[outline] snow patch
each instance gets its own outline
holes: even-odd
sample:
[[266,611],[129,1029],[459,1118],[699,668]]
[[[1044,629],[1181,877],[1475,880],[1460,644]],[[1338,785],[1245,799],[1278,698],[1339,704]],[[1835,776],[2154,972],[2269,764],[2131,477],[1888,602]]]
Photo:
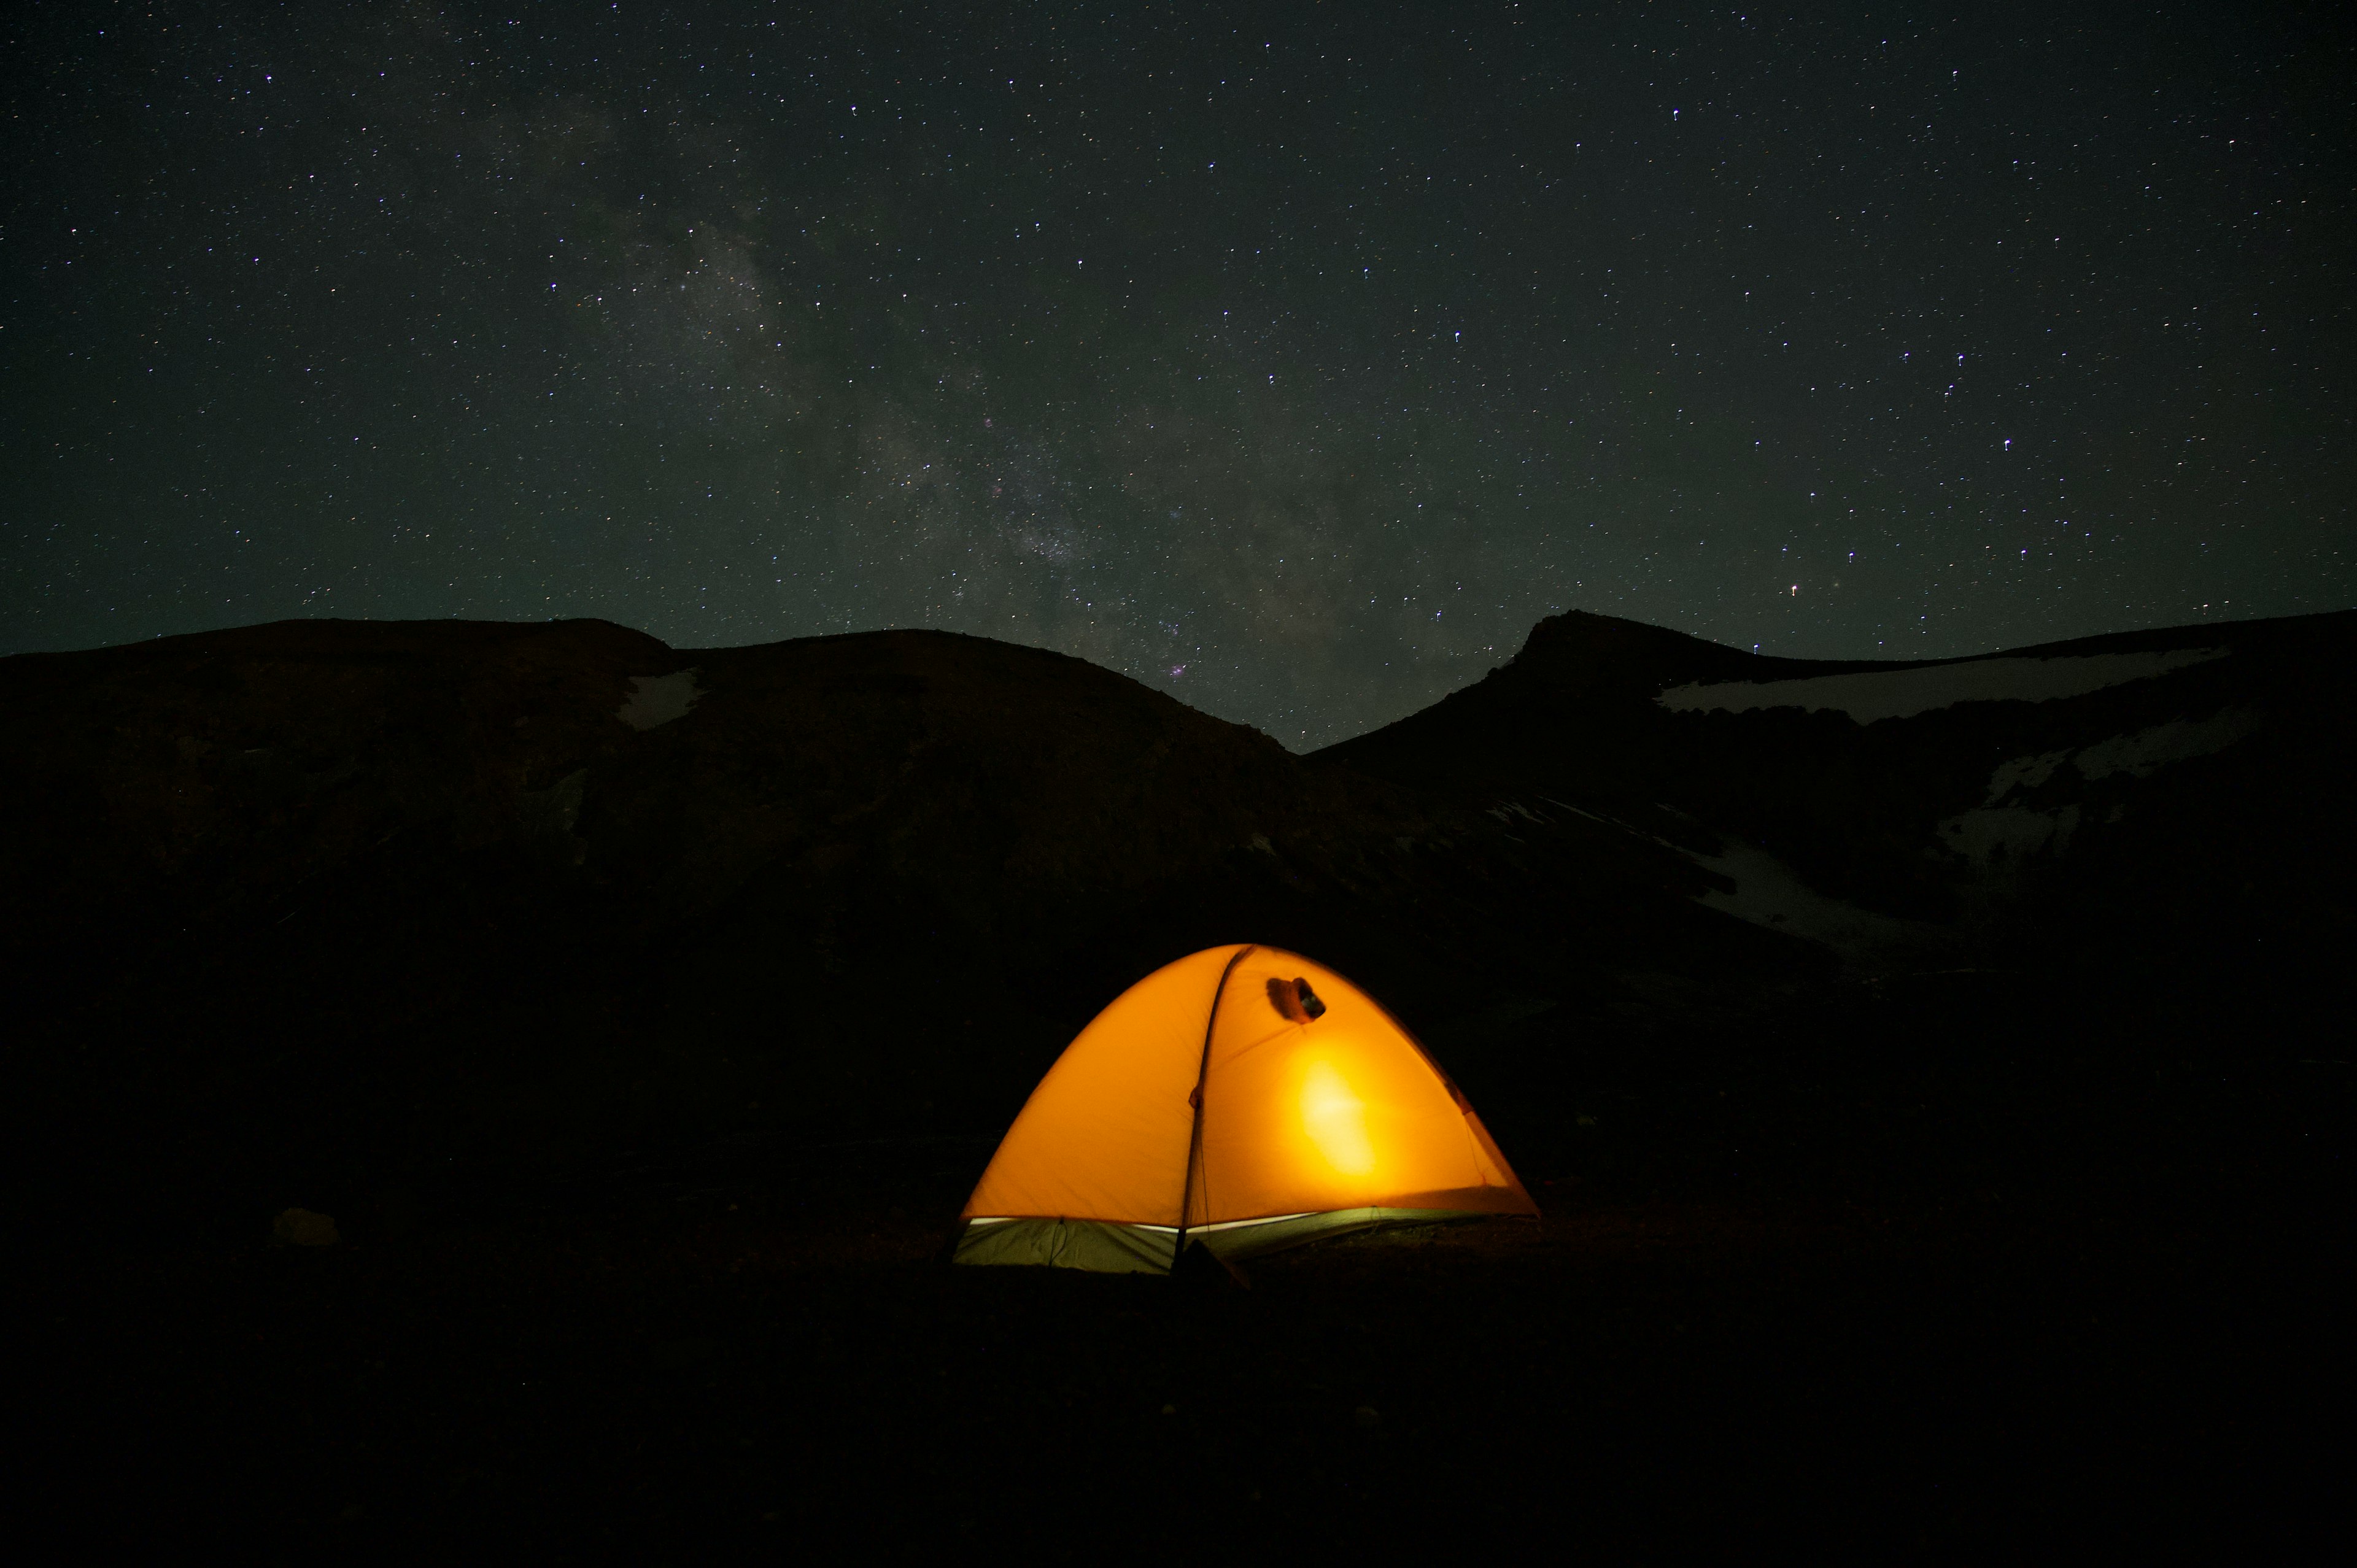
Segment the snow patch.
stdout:
[[666,675],[631,678],[632,691],[616,715],[635,730],[646,731],[685,716],[704,693],[699,682],[699,671],[691,669]]
[[562,837],[573,834],[584,802],[587,768],[580,768],[569,774],[541,791],[522,792],[520,811],[527,826],[534,831]]
[[1935,830],[1947,848],[1985,868],[2002,859],[2016,862],[2050,848],[2056,854],[2063,852],[2080,822],[2080,809],[2072,804],[2049,813],[2022,807],[1979,808],[1943,821]]
[[2066,758],[2090,782],[2124,773],[2141,779],[2166,764],[2223,751],[2261,727],[2263,715],[2251,709],[2228,708],[2204,720],[2175,720],[2132,734],[2114,736],[2072,753],[2065,750],[2013,759],[1998,766],[1990,776],[1985,806],[1996,807],[2016,789],[2033,789],[2046,782]]
[[2115,736],[2082,750],[2074,760],[2074,767],[2090,781],[2122,773],[2143,779],[2165,764],[2223,751],[2261,727],[2261,714],[2250,709],[2230,708],[2202,721],[2175,720],[2135,734]]
[[[1810,886],[1795,871],[1766,849],[1722,835],[1718,854],[1706,854],[1560,800],[1542,796],[1543,802],[1648,841],[1734,884],[1733,892],[1709,888],[1694,900],[1717,912],[1827,947],[1850,961],[1937,954],[1953,946],[1953,934],[1930,923],[1879,914],[1824,894]],[[1527,809],[1510,801],[1506,808],[1529,817]]]
[[2045,783],[2071,753],[2064,750],[2014,760],[1998,766],[1992,773],[1985,805],[1995,806],[2016,789],[2034,789]]
[[2007,658],[1759,682],[1690,683],[1663,692],[1656,701],[1675,712],[1743,712],[1779,708],[1841,712],[1859,725],[1912,716],[1971,701],[2043,702],[2081,695],[2225,657],[2230,650],[2213,648],[2043,658]]
[[1917,923],[1879,915],[1823,894],[1809,886],[1793,870],[1764,849],[1730,838],[1723,839],[1721,854],[1714,856],[1682,851],[1694,863],[1736,883],[1733,893],[1708,889],[1695,899],[1706,908],[1835,949],[1847,955],[1911,946],[1921,940]]

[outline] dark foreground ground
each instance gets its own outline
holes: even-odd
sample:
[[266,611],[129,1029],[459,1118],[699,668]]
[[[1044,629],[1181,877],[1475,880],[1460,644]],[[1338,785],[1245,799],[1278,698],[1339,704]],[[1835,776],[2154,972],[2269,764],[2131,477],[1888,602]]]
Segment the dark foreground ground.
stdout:
[[206,1231],[148,1228],[136,1212],[48,1244],[28,1270],[30,1489],[91,1556],[123,1544],[225,1540],[322,1556],[699,1559],[724,1551],[909,1550],[1155,1561],[1274,1553],[1423,1556],[1422,1541],[1638,1560],[1715,1553],[1897,1556],[2198,1552],[2276,1557],[2344,1510],[2350,1064],[2335,1023],[2302,1006],[2058,990],[2020,977],[1961,975],[1885,983],[1745,1034],[1587,1042],[1538,1026],[1462,1056],[1469,1090],[1514,1064],[1484,1107],[1546,1218],[1310,1248],[1256,1264],[1251,1286],[942,1266],[937,1244],[990,1147],[988,1136],[823,1147],[748,1143],[649,1151],[591,1179],[536,1185],[491,1168],[457,1169],[407,1210],[350,1215],[332,1248],[274,1247],[263,1211]]

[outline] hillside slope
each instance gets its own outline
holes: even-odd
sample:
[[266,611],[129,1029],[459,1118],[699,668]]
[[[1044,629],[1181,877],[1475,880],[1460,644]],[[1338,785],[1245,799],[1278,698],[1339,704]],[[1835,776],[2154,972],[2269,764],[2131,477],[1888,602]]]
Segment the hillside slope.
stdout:
[[365,1203],[457,1161],[564,1173],[640,1149],[747,1138],[827,1141],[988,1134],[1097,1006],[1169,957],[1242,936],[1309,950],[1361,977],[1428,1031],[1555,1005],[1642,1006],[1620,975],[1657,968],[1655,947],[1695,957],[1695,997],[1742,1008],[1812,967],[1785,940],[1727,923],[1690,901],[1707,880],[1675,856],[1598,825],[1533,850],[1484,814],[1288,754],[1271,740],[1071,658],[945,633],[890,632],[693,653],[596,621],[522,626],[302,622],[5,663],[22,699],[0,793],[10,820],[44,825],[0,847],[0,881],[48,1169],[77,1207],[126,1187],[204,1209],[299,1187]]
[[948,1138],[985,1148],[1064,1043],[1112,995],[1171,956],[1242,937],[1309,950],[1367,985],[1426,1039],[1520,1159],[1655,1176],[1760,1144],[1760,1114],[1794,1155],[1887,1133],[1846,1113],[1803,1136],[1803,1108],[1742,1110],[1728,1085],[1786,1098],[1816,1082],[1877,1101],[1889,1071],[1953,1073],[1960,1096],[2013,1081],[1996,1062],[1887,1057],[1894,1033],[2070,1026],[2149,1004],[2206,1029],[2318,1012],[2349,930],[2340,791],[2351,765],[2350,617],[2178,629],[1921,666],[1769,660],[1634,624],[1575,615],[1543,623],[1511,666],[1401,724],[1308,758],[1079,660],[947,633],[888,632],[693,652],[608,624],[294,623],[5,663],[20,699],[0,788],[15,832],[0,843],[0,908],[20,1020],[11,1042],[51,1224],[124,1203],[172,1225],[264,1211],[296,1194],[359,1215],[592,1182],[634,1160]]
[[1859,957],[1946,953],[1956,961],[2046,962],[2059,941],[2084,959],[2228,966],[2269,942],[2314,957],[2349,934],[2344,887],[2353,858],[2340,800],[2357,751],[2356,613],[2096,637],[1961,660],[1875,664],[1767,659],[1638,624],[1577,613],[1543,621],[1512,663],[1420,714],[1320,754],[1321,759],[1521,822],[1529,833],[1591,813],[1664,842],[1729,880],[1706,900],[1738,915],[1803,929]]

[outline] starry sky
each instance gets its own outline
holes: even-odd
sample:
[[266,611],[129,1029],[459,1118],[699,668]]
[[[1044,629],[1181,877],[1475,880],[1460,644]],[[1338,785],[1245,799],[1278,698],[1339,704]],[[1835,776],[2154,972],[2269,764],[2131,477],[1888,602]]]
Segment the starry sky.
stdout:
[[905,625],[964,630],[1075,653],[1307,750],[1402,716],[1507,660],[1539,617],[1581,607],[1800,657],[1936,657],[2138,627],[2345,608],[2357,601],[2352,517],[2357,53],[2340,8],[1983,3],[1921,8],[1452,4],[969,5],[76,4],[15,5],[0,23],[0,651],[81,648],[294,617],[610,618],[692,647]]

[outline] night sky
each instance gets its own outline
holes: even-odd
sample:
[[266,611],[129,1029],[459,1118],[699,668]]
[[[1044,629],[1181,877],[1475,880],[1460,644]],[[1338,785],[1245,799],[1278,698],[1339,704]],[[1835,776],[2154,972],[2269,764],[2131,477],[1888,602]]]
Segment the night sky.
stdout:
[[1014,6],[102,5],[14,5],[0,25],[7,156],[0,163],[0,651],[78,648],[294,617],[609,618],[693,647],[902,625],[947,628],[1071,651],[1307,750],[1405,714],[1507,659],[1540,616],[1577,607],[1803,657],[1933,657],[2145,626],[2343,608],[2356,601],[2351,378],[2357,57],[2339,9],[2036,5],[1798,13],[1655,5]]

